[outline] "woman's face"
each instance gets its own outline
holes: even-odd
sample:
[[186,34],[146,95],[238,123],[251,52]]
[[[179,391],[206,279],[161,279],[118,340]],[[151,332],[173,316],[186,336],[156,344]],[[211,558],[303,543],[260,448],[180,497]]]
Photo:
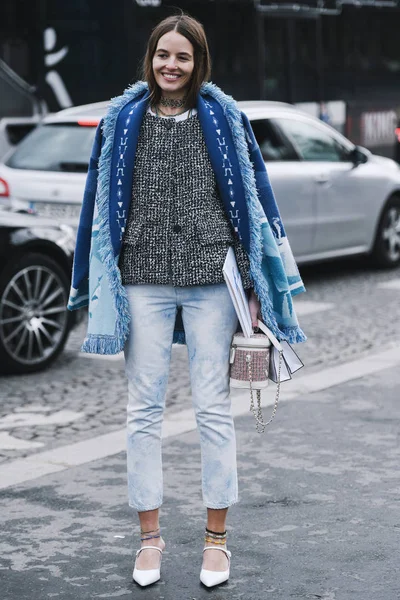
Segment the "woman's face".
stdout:
[[189,86],[194,67],[194,50],[192,45],[187,38],[175,31],[170,31],[164,35],[159,39],[152,63],[154,76],[157,83],[161,89],[164,96],[172,98],[179,98],[184,95]]

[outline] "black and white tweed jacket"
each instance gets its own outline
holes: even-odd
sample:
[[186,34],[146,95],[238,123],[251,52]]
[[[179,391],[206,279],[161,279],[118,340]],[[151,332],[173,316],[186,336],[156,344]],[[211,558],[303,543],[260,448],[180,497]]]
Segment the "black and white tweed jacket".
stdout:
[[249,260],[246,252],[236,235],[225,213],[199,121],[196,114],[185,120],[164,119],[147,112],[141,126],[135,160],[131,205],[120,255],[119,264],[123,284],[168,284],[176,286],[188,286],[220,283],[224,281],[222,270],[228,247],[233,246],[245,288],[252,287],[249,271]]

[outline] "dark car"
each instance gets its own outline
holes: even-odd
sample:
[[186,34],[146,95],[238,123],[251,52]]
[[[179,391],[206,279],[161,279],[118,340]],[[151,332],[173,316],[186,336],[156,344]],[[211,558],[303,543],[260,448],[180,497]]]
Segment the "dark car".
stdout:
[[74,230],[69,226],[31,215],[10,213],[0,210],[0,373],[29,373],[48,367],[61,352],[67,340],[71,328],[81,320],[83,311],[69,312],[66,308],[68,297],[75,239]]

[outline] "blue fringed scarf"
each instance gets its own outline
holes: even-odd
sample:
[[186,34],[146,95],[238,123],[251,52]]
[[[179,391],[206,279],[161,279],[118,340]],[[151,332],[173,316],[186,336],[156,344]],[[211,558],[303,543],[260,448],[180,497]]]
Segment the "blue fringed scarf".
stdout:
[[[137,82],[122,95],[112,100],[107,113],[97,130],[90,161],[78,231],[71,290],[68,308],[72,310],[89,304],[88,334],[81,349],[86,352],[102,354],[115,354],[123,349],[129,330],[130,313],[126,294],[121,282],[118,261],[130,204],[135,155],[141,123],[148,104],[149,93],[146,82]],[[236,102],[211,83],[202,84],[197,103],[198,116],[226,212],[250,259],[250,268],[255,290],[260,300],[263,319],[277,337],[292,342],[305,341],[305,336],[298,324],[291,297],[305,290],[290,248],[260,151],[247,117],[238,108]],[[174,342],[184,342],[184,333],[175,331]]]

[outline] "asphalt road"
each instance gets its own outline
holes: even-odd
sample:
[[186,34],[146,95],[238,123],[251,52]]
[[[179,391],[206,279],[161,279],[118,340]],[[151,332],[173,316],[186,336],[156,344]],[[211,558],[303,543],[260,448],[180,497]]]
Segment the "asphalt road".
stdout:
[[[126,502],[125,452],[109,450],[101,455],[102,434],[119,433],[125,426],[126,385],[123,360],[80,355],[79,348],[84,335],[84,325],[74,332],[64,353],[50,371],[28,376],[0,379],[0,481],[23,467],[21,483],[0,489],[0,600],[85,600],[91,598],[142,598],[149,600],[203,600],[211,595],[217,600],[307,600],[397,600],[400,596],[398,553],[400,513],[399,459],[400,313],[400,271],[374,271],[363,261],[347,261],[302,270],[308,292],[296,301],[301,322],[310,340],[296,348],[306,365],[300,380],[285,384],[292,395],[280,404],[277,417],[264,436],[256,435],[252,415],[236,417],[239,465],[240,502],[229,511],[229,546],[233,553],[232,574],[228,585],[212,591],[204,590],[198,582],[204,514],[200,491],[200,461],[197,432],[183,427],[180,435],[171,435],[164,442],[165,499],[161,520],[168,546],[163,561],[163,579],[150,589],[140,590],[130,580],[138,534],[136,519]],[[165,421],[184,418],[190,408],[190,388],[185,347],[174,347]],[[40,454],[46,455],[47,475],[27,480]],[[80,458],[76,443],[95,444],[98,459]],[[392,353],[397,365],[389,365]]]
[[[0,463],[95,436],[124,427],[126,398],[126,383],[122,356],[115,359],[94,357],[80,354],[79,349],[85,333],[85,326],[83,323],[71,336],[65,351],[50,370],[35,375],[3,377],[0,381]],[[400,269],[392,271],[378,271],[370,268],[366,260],[354,260],[309,267],[301,271],[308,291],[296,300],[300,322],[308,337],[307,343],[298,345],[296,349],[305,363],[307,372],[338,365],[354,358],[391,347],[400,341]],[[190,384],[187,363],[186,348],[175,346],[173,352],[166,407],[167,414],[190,407]]]
[[[165,485],[161,524],[167,547],[163,560],[161,581],[150,588],[140,589],[131,579],[134,552],[138,544],[137,516],[127,506],[124,452],[68,468],[0,491],[0,600],[86,600],[94,598],[164,600],[302,600],[397,600],[400,596],[398,551],[400,527],[399,445],[398,440],[400,409],[398,400],[400,353],[397,349],[397,366],[294,398],[281,404],[275,424],[263,435],[256,434],[252,415],[236,418],[239,476],[239,503],[230,508],[228,522],[228,545],[232,553],[231,575],[228,584],[213,590],[204,589],[199,582],[205,509],[202,504],[199,445],[197,431],[192,431],[164,440],[163,455]],[[332,374],[325,371],[323,385],[332,385]],[[334,377],[340,375],[341,367],[334,369]]]

